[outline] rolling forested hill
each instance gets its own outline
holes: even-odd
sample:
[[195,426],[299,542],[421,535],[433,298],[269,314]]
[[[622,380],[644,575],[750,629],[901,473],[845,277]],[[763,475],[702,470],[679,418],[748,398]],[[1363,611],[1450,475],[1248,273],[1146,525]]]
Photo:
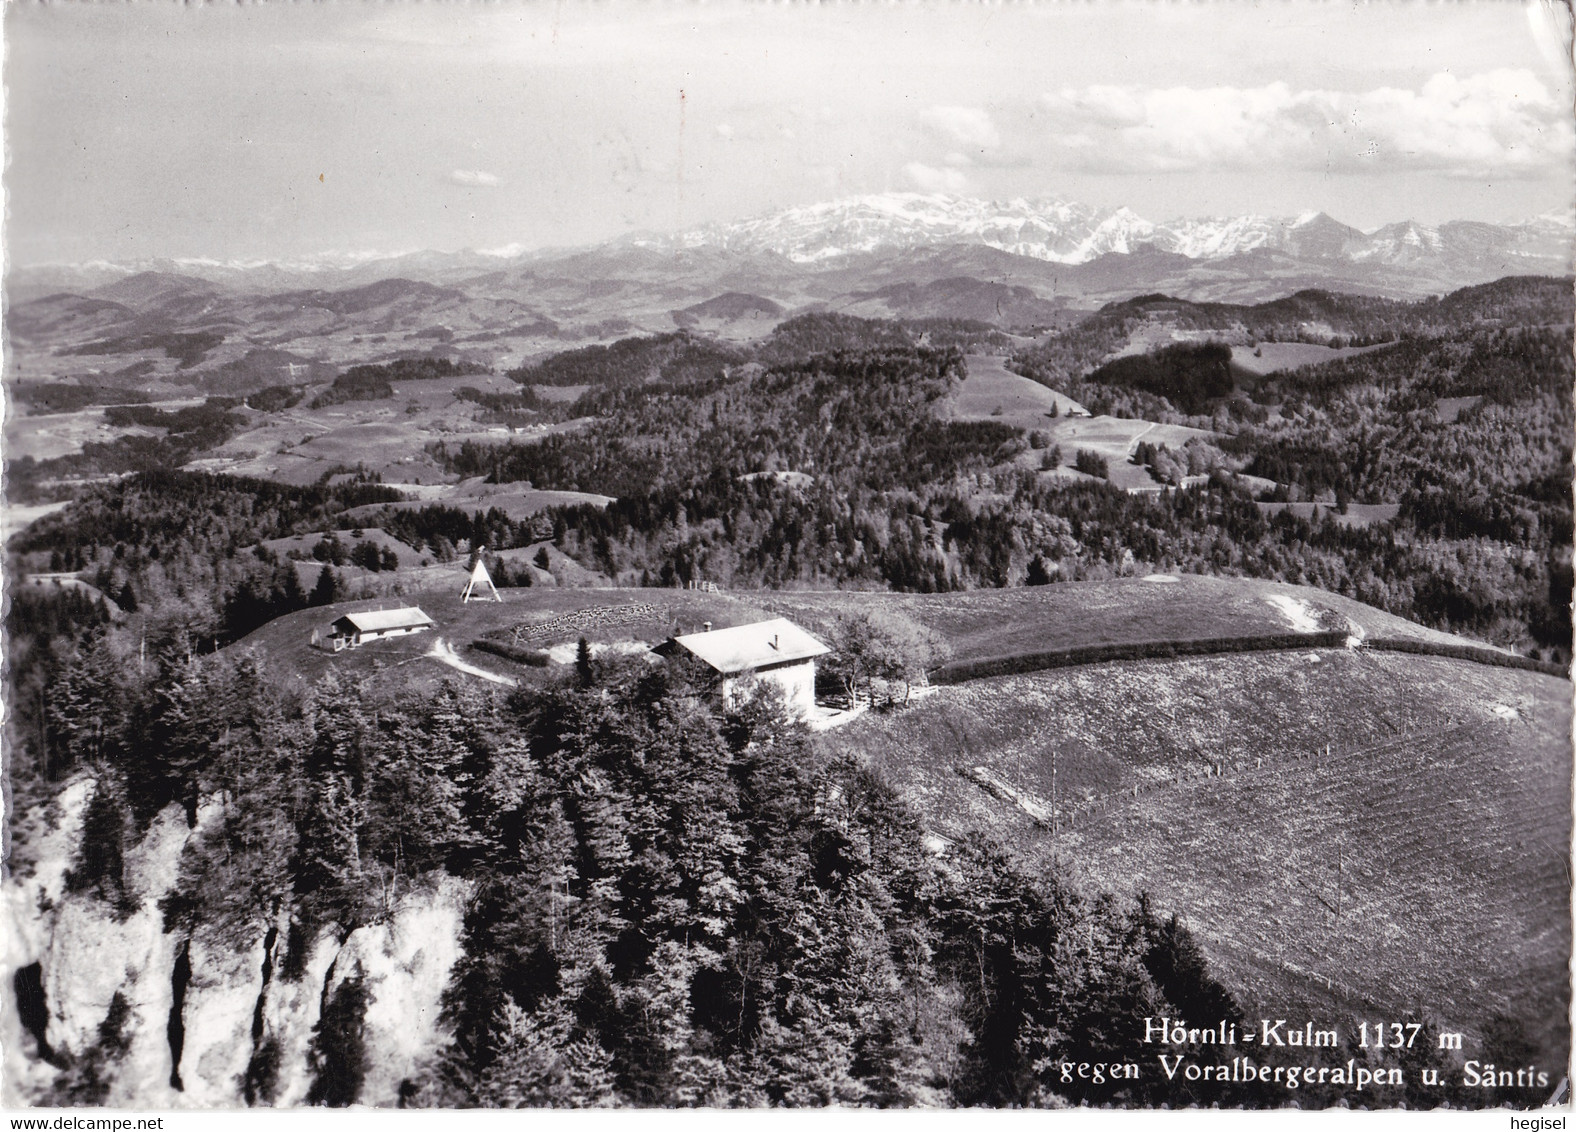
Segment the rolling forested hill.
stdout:
[[[237,641],[278,616],[334,604],[353,580],[367,597],[445,592],[484,545],[504,585],[716,586],[747,594],[975,591],[1185,573],[1317,587],[1423,625],[1561,663],[1570,660],[1572,361],[1568,284],[1509,280],[1416,304],[1308,292],[1254,308],[1138,298],[1017,348],[1016,370],[1127,426],[1132,491],[1111,484],[1109,461],[1076,445],[1089,417],[956,419],[971,350],[1007,348],[990,327],[802,315],[753,346],[674,333],[561,354],[500,377],[437,361],[399,363],[240,402],[112,408],[131,435],[31,472],[74,498],[9,542],[12,570],[56,579],[15,591],[7,621],[9,750],[27,899],[63,949],[103,939],[137,960],[110,994],[40,952],[18,981],[42,1099],[75,1106],[154,1095],[213,1103],[546,1104],[1285,1104],[1279,1092],[1145,1078],[1064,1081],[1056,1065],[1125,1057],[1131,1018],[1162,1014],[1240,1019],[1264,955],[1228,953],[1214,912],[1198,935],[1177,909],[1208,907],[1157,851],[1135,855],[1164,904],[1092,867],[1066,868],[1036,840],[1070,773],[1092,789],[1076,843],[1106,854],[1118,840],[1093,807],[1173,775],[1179,791],[1132,798],[1144,821],[1176,821],[1189,767],[1219,812],[1325,783],[1304,748],[1360,761],[1371,748],[1406,776],[1438,735],[1471,844],[1451,860],[1468,889],[1487,884],[1500,812],[1466,787],[1484,757],[1531,799],[1559,775],[1552,678],[1498,669],[1473,683],[1471,720],[1438,707],[1437,689],[1466,686],[1440,659],[1370,661],[1368,652],[1242,660],[1228,729],[1185,748],[1127,744],[1133,707],[1208,715],[1210,665],[1129,659],[1091,675],[997,677],[850,730],[868,758],[749,712],[707,706],[692,672],[603,657],[514,689],[380,684],[376,665],[416,661],[395,651],[309,684]],[[181,470],[248,415],[353,411],[423,382],[432,398],[498,415],[497,435],[434,441],[421,456],[451,482],[397,486],[337,464],[309,487]],[[1250,704],[1271,677],[1308,710],[1265,774],[1244,746],[1269,717]],[[1496,1058],[1569,1045],[1556,1024],[1518,1031],[1472,1002],[1474,1037]],[[1036,697],[1036,737],[1056,736],[1052,776],[1000,709],[1000,696]],[[1378,1103],[1539,1103],[1531,1090],[1385,1094]],[[605,496],[574,505],[487,507],[487,490]],[[1542,899],[1553,859],[1533,837],[1516,883]],[[1438,838],[1385,801],[1385,833],[1437,848]],[[1356,725],[1331,712],[1360,686],[1377,699]],[[1052,636],[1077,643],[1077,591],[1068,590]],[[1008,609],[997,620],[1025,652],[1043,635]],[[1334,793],[1339,832],[1362,827],[1362,799]],[[930,745],[923,719],[957,729],[963,754]],[[1537,733],[1512,759],[1492,753],[1522,723]],[[1293,341],[1297,365],[1248,364]],[[434,1022],[419,1034],[392,1021],[405,1007]],[[1299,1102],[1333,1104],[1344,1094],[1310,1087]],[[1548,957],[1531,945],[1516,953],[1529,971]],[[475,506],[445,501],[460,476]]]

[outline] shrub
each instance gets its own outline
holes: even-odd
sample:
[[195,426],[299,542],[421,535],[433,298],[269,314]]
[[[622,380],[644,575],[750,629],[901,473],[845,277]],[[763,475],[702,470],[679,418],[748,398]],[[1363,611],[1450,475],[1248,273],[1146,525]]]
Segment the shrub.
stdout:
[[507,643],[483,639],[472,641],[471,647],[522,664],[534,667],[546,667],[550,661],[550,657],[545,651],[522,648]]

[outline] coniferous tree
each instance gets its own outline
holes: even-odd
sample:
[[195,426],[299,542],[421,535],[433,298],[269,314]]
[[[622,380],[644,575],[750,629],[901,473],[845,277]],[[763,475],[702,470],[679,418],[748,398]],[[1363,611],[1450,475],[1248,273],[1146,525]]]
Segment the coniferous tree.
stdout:
[[500,1034],[499,1048],[491,1064],[477,1077],[476,1104],[491,1108],[572,1107],[603,1107],[614,1100],[611,1058],[593,1036],[570,1037],[575,1029],[573,1016],[561,1000],[555,999],[528,1013],[511,1001],[504,1004],[496,1027]]
[[331,604],[339,598],[339,585],[336,573],[331,566],[325,564],[320,571],[309,600],[310,606],[322,606]]
[[130,815],[121,778],[115,769],[100,765],[94,780],[91,797],[84,814],[80,846],[75,864],[66,873],[66,884],[69,891],[82,892],[91,891],[114,907],[119,914],[129,913],[136,907],[136,896],[127,889],[124,872],[124,858]]
[[342,980],[327,1000],[318,1023],[314,1029],[307,1059],[315,1077],[307,1095],[307,1103],[332,1107],[347,1107],[358,1100],[366,1074],[368,1054],[365,1037],[365,1016],[371,995],[360,972]]

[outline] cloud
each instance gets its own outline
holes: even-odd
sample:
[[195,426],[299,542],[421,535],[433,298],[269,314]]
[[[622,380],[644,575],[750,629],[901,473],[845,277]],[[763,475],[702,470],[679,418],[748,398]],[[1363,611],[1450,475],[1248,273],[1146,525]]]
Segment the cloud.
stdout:
[[500,183],[499,177],[493,174],[479,170],[470,170],[456,169],[449,174],[449,181],[454,184],[466,187],[497,187]]
[[920,120],[928,128],[943,139],[958,145],[979,149],[990,149],[1001,145],[1001,136],[990,116],[984,109],[958,106],[933,106],[921,113]]
[[911,162],[904,166],[903,172],[914,186],[924,193],[962,193],[968,191],[970,184],[969,179],[960,169],[952,167],[938,168],[917,162]]
[[1414,90],[1386,87],[1357,92],[1291,88],[1282,81],[1259,87],[1157,88],[1097,85],[1043,96],[1042,107],[1050,112],[1050,140],[1055,158],[1069,166],[1102,173],[1244,168],[1313,169],[1346,172],[1430,171],[1467,179],[1544,175],[1568,161],[1574,145],[1570,115],[1540,79],[1525,69],[1502,69],[1465,77],[1439,72]]

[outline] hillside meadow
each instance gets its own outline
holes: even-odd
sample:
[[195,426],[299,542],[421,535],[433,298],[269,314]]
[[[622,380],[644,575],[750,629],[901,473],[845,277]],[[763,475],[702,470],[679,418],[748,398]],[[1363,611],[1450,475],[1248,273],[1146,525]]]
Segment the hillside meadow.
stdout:
[[832,749],[860,753],[914,801],[934,833],[948,839],[984,827],[1033,858],[1068,869],[1092,890],[1150,895],[1161,914],[1179,914],[1199,938],[1212,966],[1253,1015],[1365,1018],[1417,1016],[1468,1036],[1465,1058],[1496,1019],[1516,1019],[1542,1058],[1563,1064],[1569,1050],[1567,961],[1571,950],[1569,849],[1571,752],[1569,684],[1555,678],[1439,659],[1345,650],[1116,663],[987,680],[942,689],[900,712],[865,717],[823,739]]

